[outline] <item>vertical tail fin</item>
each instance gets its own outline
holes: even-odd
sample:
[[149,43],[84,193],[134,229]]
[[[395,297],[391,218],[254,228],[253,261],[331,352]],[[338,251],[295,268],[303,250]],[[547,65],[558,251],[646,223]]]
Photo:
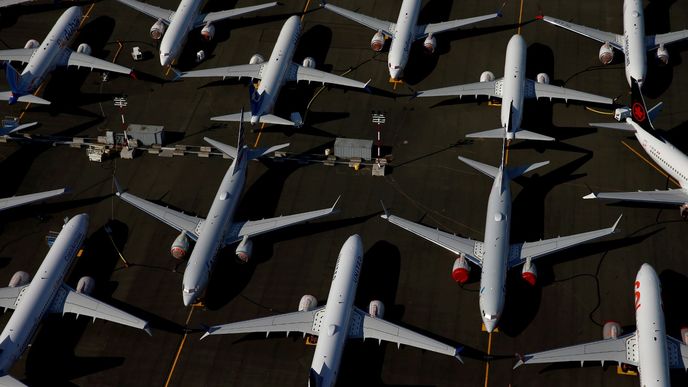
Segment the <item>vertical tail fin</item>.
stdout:
[[[237,153],[236,160],[234,164],[234,168],[235,172],[239,168],[239,164],[243,162],[242,157],[243,159],[243,155],[247,150],[245,142],[245,136],[243,124],[243,120],[239,121],[239,125],[237,145]],[[242,106],[240,115],[241,113],[242,117],[244,111]]]
[[636,79],[631,78],[631,116],[633,121],[646,131],[654,131],[640,87]]
[[8,61],[6,64],[6,72],[7,80],[11,90],[11,94],[9,99],[9,103],[12,104],[16,103],[19,97],[28,93],[22,91],[20,86],[21,80],[20,74],[17,71]]

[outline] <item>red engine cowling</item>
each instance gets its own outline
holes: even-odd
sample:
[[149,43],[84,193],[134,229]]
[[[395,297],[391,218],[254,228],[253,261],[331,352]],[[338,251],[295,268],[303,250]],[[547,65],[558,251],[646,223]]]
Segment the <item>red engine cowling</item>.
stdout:
[[215,34],[215,27],[212,23],[208,22],[204,26],[201,31],[201,35],[204,40],[209,41],[213,39]]
[[614,48],[607,42],[600,47],[599,54],[599,59],[602,63],[606,65],[611,63],[613,61],[614,57]]
[[622,329],[619,323],[615,321],[609,321],[604,324],[603,329],[603,338],[606,339],[614,339],[618,338],[621,334],[622,333]]
[[537,283],[537,270],[535,265],[531,261],[528,257],[522,269],[522,279],[530,285],[533,286]]
[[435,37],[431,34],[429,34],[426,38],[423,43],[424,48],[426,53],[430,54],[434,53],[437,46],[437,42]]
[[40,44],[37,40],[33,39],[31,39],[27,41],[24,47],[26,49],[34,49],[40,46]]
[[166,28],[166,27],[162,19],[158,19],[152,26],[150,30],[150,34],[153,39],[156,40],[160,40],[163,36],[165,32]]
[[300,312],[307,311],[311,311],[317,307],[317,300],[314,296],[310,295],[304,295],[300,300],[298,308],[299,313]]
[[471,268],[469,264],[463,255],[460,255],[455,261],[453,265],[452,272],[452,278],[457,282],[461,284],[465,283],[469,280]]
[[87,44],[85,43],[81,43],[77,48],[77,52],[80,53],[87,55],[91,55],[92,51],[91,47]]
[[384,318],[384,314],[385,310],[383,302],[378,300],[372,300],[369,304],[368,312],[371,317],[378,318]]
[[545,73],[538,73],[536,77],[536,81],[539,83],[544,84],[549,84],[550,82],[550,77]]
[[182,232],[174,241],[171,247],[170,252],[172,256],[176,259],[182,259],[186,257],[189,250],[190,241],[185,232]]
[[249,261],[252,254],[252,246],[253,244],[251,240],[246,237],[244,237],[237,247],[235,252],[239,260],[243,263],[245,263]]
[[484,71],[480,76],[480,82],[489,82],[494,81],[495,77],[493,73],[489,71]]
[[80,278],[77,284],[76,291],[78,293],[89,295],[92,294],[92,293],[95,288],[95,281],[92,277],[86,276]]
[[686,345],[688,345],[688,327],[684,327],[686,326],[682,327],[680,331],[682,342]]
[[378,52],[382,51],[385,42],[385,38],[384,34],[380,31],[376,32],[371,40],[371,48],[373,51]]
[[30,281],[30,276],[27,272],[21,271],[17,271],[11,278],[8,286],[11,287],[18,287],[23,286],[29,283]]
[[665,45],[660,45],[657,50],[656,56],[658,60],[659,60],[661,64],[666,65],[669,63],[670,56],[668,50],[663,46]]

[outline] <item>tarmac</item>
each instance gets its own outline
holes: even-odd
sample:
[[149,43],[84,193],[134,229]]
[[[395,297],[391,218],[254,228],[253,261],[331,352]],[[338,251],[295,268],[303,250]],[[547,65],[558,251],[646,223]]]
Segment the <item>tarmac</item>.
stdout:
[[[386,303],[385,319],[463,347],[463,365],[451,358],[413,348],[351,339],[345,350],[337,386],[638,386],[637,377],[616,374],[616,365],[585,364],[535,365],[512,369],[519,354],[602,339],[602,323],[615,319],[628,331],[634,330],[633,281],[642,262],[650,263],[661,276],[668,334],[678,338],[680,327],[688,323],[683,297],[688,291],[688,261],[683,258],[682,234],[687,228],[676,207],[648,207],[581,200],[590,191],[666,189],[674,184],[649,164],[636,139],[626,133],[588,128],[588,122],[612,121],[607,108],[544,101],[528,103],[522,127],[560,139],[553,143],[513,142],[509,148],[509,165],[551,160],[549,165],[513,183],[512,241],[529,241],[609,227],[622,213],[621,232],[611,237],[538,260],[538,284],[531,288],[514,268],[508,277],[506,307],[498,333],[482,333],[478,305],[478,269],[465,286],[458,286],[450,277],[454,255],[383,220],[381,202],[396,215],[471,238],[482,239],[491,180],[457,160],[459,155],[494,165],[500,161],[500,140],[467,140],[464,134],[499,127],[499,109],[480,99],[411,99],[415,91],[477,81],[484,69],[502,77],[506,43],[519,30],[528,44],[527,76],[548,72],[554,84],[629,101],[621,54],[607,67],[598,61],[598,43],[533,19],[540,13],[621,34],[621,1],[523,1],[506,2],[501,18],[455,32],[439,34],[436,55],[425,55],[420,44],[414,45],[404,84],[391,85],[386,66],[386,52],[374,53],[368,45],[374,32],[318,7],[317,2],[295,1],[234,21],[218,23],[214,41],[205,44],[193,31],[178,65],[181,71],[247,63],[254,52],[268,57],[284,20],[303,11],[303,34],[294,60],[312,56],[320,69],[372,83],[372,92],[314,85],[285,86],[275,113],[284,117],[297,110],[307,119],[304,128],[263,127],[248,133],[247,144],[265,146],[290,142],[289,152],[304,158],[332,148],[335,137],[376,139],[370,111],[383,111],[387,119],[382,131],[383,152],[391,161],[386,177],[371,177],[371,169],[273,160],[252,163],[236,220],[257,219],[329,207],[340,194],[339,215],[255,238],[252,261],[240,265],[234,258],[234,245],[221,250],[204,305],[185,308],[180,295],[184,263],[172,259],[168,250],[177,232],[114,197],[113,174],[131,193],[204,217],[230,161],[218,158],[140,156],[133,160],[110,158],[101,163],[89,162],[84,151],[63,146],[0,144],[1,197],[67,186],[73,190],[67,197],[0,213],[0,282],[22,269],[33,275],[47,252],[46,233],[59,230],[64,218],[83,212],[90,214],[89,238],[66,283],[74,285],[83,274],[96,278],[96,297],[150,321],[153,335],[111,323],[70,316],[46,318],[29,349],[9,373],[33,386],[305,386],[314,349],[298,334],[216,336],[200,341],[202,327],[294,311],[302,295],[311,294],[324,303],[339,249],[350,234],[362,235],[366,253],[355,305],[364,308],[375,298]],[[248,105],[248,80],[191,79],[172,83],[157,59],[157,48],[148,31],[154,20],[114,1],[53,3],[42,1],[0,11],[1,49],[23,47],[28,38],[42,39],[67,6],[82,5],[88,16],[72,47],[87,41],[96,56],[113,61],[122,43],[116,62],[136,69],[138,80],[114,74],[103,84],[99,73],[73,69],[56,71],[43,86],[40,96],[54,102],[50,107],[0,104],[0,115],[22,115],[23,122],[40,121],[40,134],[96,137],[107,130],[122,131],[121,114],[112,99],[126,94],[125,122],[165,126],[169,144],[202,145],[204,135],[232,145],[236,142],[237,123],[212,123],[211,116],[233,113]],[[655,124],[675,146],[687,151],[688,91],[687,43],[670,45],[670,65],[660,67],[651,54],[645,92],[649,104],[664,101],[664,110]],[[422,3],[421,24],[493,13],[501,2],[430,0]],[[688,3],[651,0],[645,10],[647,34],[687,29]],[[381,19],[396,20],[399,1],[353,0],[334,3]],[[257,4],[262,0],[206,3],[205,12]],[[672,371],[672,385],[688,385],[686,372]],[[135,63],[129,53],[139,45],[148,58]],[[207,51],[208,59],[197,65],[192,60],[200,47]],[[174,10],[177,1],[155,1],[156,5]],[[9,89],[3,75],[0,88]]]

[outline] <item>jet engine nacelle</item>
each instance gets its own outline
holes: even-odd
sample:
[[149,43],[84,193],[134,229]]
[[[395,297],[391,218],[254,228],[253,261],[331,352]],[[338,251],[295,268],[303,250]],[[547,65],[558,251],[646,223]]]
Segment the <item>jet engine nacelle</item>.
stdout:
[[30,281],[30,276],[27,272],[21,271],[17,271],[11,278],[8,286],[11,287],[18,287],[23,286],[29,283]]
[[379,31],[374,34],[374,35],[371,40],[370,46],[373,51],[378,52],[382,51],[385,42],[385,38],[384,34],[380,31]]
[[686,345],[688,345],[688,327],[682,327],[680,331],[682,342]]
[[661,64],[666,65],[669,63],[670,56],[668,50],[663,46],[665,45],[660,45],[657,50],[656,55],[657,59],[659,60]]
[[310,311],[316,308],[317,306],[317,300],[314,296],[310,295],[303,295],[299,303],[298,310],[299,312]]
[[679,207],[681,216],[684,220],[688,220],[688,203],[684,203]]
[[24,47],[26,49],[34,49],[40,46],[40,44],[37,40],[33,39],[31,39],[27,41]]
[[452,272],[452,277],[457,283],[463,284],[467,282],[470,276],[471,268],[467,261],[463,255],[460,255],[455,261],[453,265]]
[[536,77],[536,81],[539,83],[544,84],[549,84],[550,82],[550,77],[545,73],[538,73]]
[[385,310],[383,302],[378,300],[372,300],[369,304],[368,312],[371,317],[378,318],[379,318],[383,319]]
[[609,321],[604,324],[603,329],[603,338],[606,339],[614,339],[618,338],[621,334],[622,333],[622,329],[619,323],[615,321]]
[[181,232],[178,237],[174,241],[170,250],[171,255],[176,259],[182,259],[186,257],[189,250],[190,242],[188,237],[185,232]]
[[251,240],[246,237],[244,237],[237,247],[235,252],[239,260],[244,263],[248,262],[252,254],[252,248],[253,244],[252,240]]
[[537,278],[537,270],[535,264],[532,263],[530,258],[527,259],[522,269],[522,279],[530,285],[533,286],[536,284]]
[[305,57],[302,63],[303,67],[314,68],[316,67],[316,62],[314,58],[310,57]]
[[427,53],[432,54],[434,53],[437,46],[437,41],[435,37],[431,34],[429,34],[425,39],[423,43],[424,48]]
[[213,39],[215,34],[215,27],[212,23],[208,22],[204,26],[201,31],[201,36],[204,40],[209,41]]
[[162,19],[158,19],[158,21],[151,26],[150,33],[151,37],[155,40],[160,40],[164,34],[166,29],[166,27]]
[[87,55],[91,55],[92,51],[92,48],[86,43],[81,43],[77,48],[76,52],[81,53]]
[[95,288],[95,281],[92,277],[86,276],[80,278],[77,284],[76,291],[78,293],[89,295],[92,294],[92,293]]
[[493,73],[489,71],[484,71],[480,76],[480,82],[489,82],[494,81],[495,77]]
[[262,55],[258,54],[254,54],[250,59],[249,64],[257,64],[264,63],[265,61],[264,57]]
[[599,54],[599,59],[602,63],[606,65],[611,63],[613,61],[614,57],[614,48],[607,42],[600,47]]

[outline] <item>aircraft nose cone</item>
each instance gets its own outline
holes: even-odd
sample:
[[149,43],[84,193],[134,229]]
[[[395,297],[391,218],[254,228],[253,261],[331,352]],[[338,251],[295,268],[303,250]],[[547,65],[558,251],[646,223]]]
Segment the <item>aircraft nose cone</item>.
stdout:
[[394,66],[398,68],[390,68],[389,73],[390,71],[390,77],[394,80],[399,80],[401,76],[401,72],[400,68],[397,67],[399,66]]
[[196,301],[195,298],[195,293],[193,292],[188,292],[190,293],[184,292],[183,295],[183,302],[186,307],[190,306],[192,304]]
[[493,332],[497,325],[497,320],[491,320],[483,319],[486,331],[489,333]]
[[171,64],[171,57],[169,53],[160,52],[160,62],[162,66],[167,66]]
[[255,115],[253,115],[252,117],[251,115],[251,119],[250,121],[251,125],[253,125],[257,124],[259,120],[259,116]]

